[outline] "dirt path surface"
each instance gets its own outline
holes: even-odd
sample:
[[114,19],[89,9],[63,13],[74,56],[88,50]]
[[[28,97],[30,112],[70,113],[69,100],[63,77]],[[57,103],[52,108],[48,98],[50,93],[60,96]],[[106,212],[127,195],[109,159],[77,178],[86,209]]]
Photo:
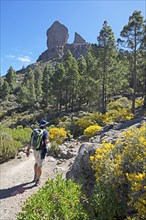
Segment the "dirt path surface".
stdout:
[[[59,160],[52,158],[54,157],[47,156],[43,167],[43,171],[41,179],[41,183],[40,186],[34,186],[34,183],[32,183],[33,178],[34,174],[33,168],[34,164],[34,160],[33,153],[31,153],[28,159],[25,154],[20,158],[22,159],[15,159],[0,165],[0,220],[16,220],[16,215],[21,209],[22,205],[27,198],[31,195],[37,192],[38,189],[44,184],[47,179],[54,178],[56,177],[57,173],[58,173],[62,172],[64,177],[70,166],[75,158],[76,157],[66,160]],[[75,150],[77,153],[78,147],[78,146],[77,145]]]

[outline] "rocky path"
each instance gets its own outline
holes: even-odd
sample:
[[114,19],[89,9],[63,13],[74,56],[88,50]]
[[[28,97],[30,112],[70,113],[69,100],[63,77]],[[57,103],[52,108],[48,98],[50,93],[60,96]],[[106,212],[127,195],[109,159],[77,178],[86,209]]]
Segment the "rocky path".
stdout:
[[[75,157],[65,160],[59,160],[52,158],[54,157],[47,156],[43,167],[43,171],[41,181],[41,183],[39,187],[34,186],[34,183],[31,182],[33,178],[34,174],[33,170],[34,162],[34,158],[32,152],[29,157],[29,158],[24,154],[22,155],[20,159],[15,159],[0,165],[0,220],[16,220],[16,215],[21,209],[21,207],[25,200],[31,195],[37,192],[38,188],[42,186],[48,178],[55,178],[57,174],[58,173],[62,173],[65,178],[66,173],[73,162]],[[74,152],[77,152],[79,146],[76,145]]]

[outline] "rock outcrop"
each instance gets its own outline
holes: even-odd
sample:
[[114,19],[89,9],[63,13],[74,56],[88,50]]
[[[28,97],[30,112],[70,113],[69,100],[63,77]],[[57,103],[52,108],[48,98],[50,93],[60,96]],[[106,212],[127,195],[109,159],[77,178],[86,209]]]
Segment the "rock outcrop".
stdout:
[[67,42],[69,36],[68,31],[68,30],[65,26],[61,24],[57,21],[55,21],[52,26],[48,29],[46,35],[47,33],[47,46],[50,51],[58,48],[64,46]]
[[81,44],[87,43],[86,42],[79,34],[75,32],[75,33],[74,43]]
[[66,54],[68,50],[70,50],[74,57],[77,58],[81,55],[83,55],[85,58],[90,45],[90,44],[85,41],[79,34],[75,32],[74,42],[72,44],[68,44],[67,41],[69,36],[68,31],[68,29],[62,24],[58,21],[55,21],[52,26],[48,29],[46,34],[47,36],[47,47],[48,49],[41,54],[38,59],[37,62],[46,62],[52,60],[59,60],[63,59],[64,55]]

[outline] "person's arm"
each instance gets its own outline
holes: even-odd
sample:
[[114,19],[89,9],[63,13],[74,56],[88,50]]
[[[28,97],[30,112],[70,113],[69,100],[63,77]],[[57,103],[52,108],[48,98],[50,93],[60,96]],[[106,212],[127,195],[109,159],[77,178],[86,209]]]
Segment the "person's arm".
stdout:
[[49,143],[49,139],[47,139],[49,138],[45,139],[45,144],[48,144]]
[[49,143],[48,132],[49,131],[45,131],[45,135],[44,142],[46,145]]

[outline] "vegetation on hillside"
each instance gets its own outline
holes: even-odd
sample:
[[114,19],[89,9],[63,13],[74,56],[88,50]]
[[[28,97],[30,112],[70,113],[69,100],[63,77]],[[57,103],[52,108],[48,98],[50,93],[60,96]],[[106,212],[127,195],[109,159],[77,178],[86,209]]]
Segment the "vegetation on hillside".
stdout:
[[[117,122],[131,120],[135,115],[135,110],[140,107],[146,108],[146,47],[145,43],[146,37],[146,28],[144,19],[141,15],[141,11],[135,11],[129,18],[128,24],[123,27],[120,34],[121,38],[116,41],[112,30],[107,21],[103,21],[103,26],[97,38],[97,44],[91,45],[91,48],[86,57],[81,56],[77,61],[69,50],[62,62],[55,62],[51,61],[38,65],[33,69],[29,68],[23,69],[23,73],[16,73],[14,69],[10,67],[5,77],[0,77],[0,96],[1,110],[0,117],[1,123],[0,130],[1,134],[0,139],[0,163],[14,157],[23,146],[29,142],[32,129],[44,118],[51,121],[50,134],[50,139],[53,145],[60,144],[67,137],[75,137],[85,134],[90,138],[97,134],[103,126],[111,122]],[[123,133],[124,138],[117,140],[115,144],[103,142],[101,148],[97,149],[94,156],[91,159],[96,178],[96,182],[94,192],[91,198],[86,198],[82,191],[82,187],[70,180],[66,181],[59,176],[54,180],[48,180],[44,186],[37,193],[27,200],[22,210],[17,217],[18,220],[44,219],[59,219],[66,220],[70,219],[123,220],[144,220],[146,215],[145,208],[146,202],[145,198],[146,184],[145,162],[146,154],[146,123],[139,128]]]
[[[127,121],[133,118],[135,116],[130,112],[129,106],[131,106],[131,102],[126,98],[122,98],[112,102],[110,102],[107,107],[108,111],[104,114],[97,112],[86,112],[80,111],[77,113],[71,113],[67,115],[53,119],[54,125],[53,123],[48,127],[49,133],[49,138],[51,145],[52,152],[57,153],[58,145],[62,143],[65,139],[70,140],[71,138],[75,138],[80,136],[84,134],[89,138],[94,137],[100,129],[106,125],[111,122],[119,122],[122,120]],[[24,126],[18,126],[15,128],[7,128],[6,124],[0,126],[1,135],[0,140],[0,162],[3,162],[15,157],[21,148],[28,144],[29,144],[31,133],[33,128],[38,126],[36,118],[37,116],[25,114],[17,114],[9,121],[7,118],[7,123],[13,123],[18,120],[28,126],[30,123],[30,128]],[[136,102],[136,106],[137,108],[141,107],[143,101],[138,99]],[[37,118],[41,118],[40,114]]]
[[113,32],[107,21],[103,21],[103,26],[97,38],[97,44],[91,45],[91,49],[88,53],[86,59],[82,56],[76,60],[73,56],[70,51],[68,51],[63,61],[54,63],[50,61],[38,66],[32,70],[27,68],[17,75],[11,66],[5,77],[1,77],[0,97],[2,103],[6,103],[9,101],[15,102],[18,111],[41,109],[50,109],[56,112],[59,112],[71,110],[71,111],[84,109],[92,111],[93,110],[97,110],[102,113],[106,112],[109,101],[114,97],[118,95],[129,97],[132,101],[131,107],[133,114],[135,109],[135,100],[138,95],[144,98],[143,106],[146,105],[146,83],[145,69],[146,65],[145,58],[146,53],[145,46],[145,23],[140,11],[135,11],[129,18],[128,24],[124,26],[121,32],[121,38],[116,42]]
[[122,219],[129,220],[144,220],[146,215],[145,205],[146,203],[146,175],[145,171],[146,157],[146,124],[144,122],[140,128],[130,129],[123,133],[123,138],[117,139],[116,144],[107,143],[104,140],[101,147],[96,149],[95,155],[90,157],[93,168],[95,171],[96,182],[94,188],[93,194],[88,198],[83,194],[81,185],[75,183],[71,180],[67,181],[63,180],[61,176],[58,176],[56,180],[48,180],[44,186],[34,195],[27,200],[23,206],[22,210],[17,217],[18,220],[37,219],[59,219],[66,220],[71,219],[75,220],[79,219],[114,220]]

